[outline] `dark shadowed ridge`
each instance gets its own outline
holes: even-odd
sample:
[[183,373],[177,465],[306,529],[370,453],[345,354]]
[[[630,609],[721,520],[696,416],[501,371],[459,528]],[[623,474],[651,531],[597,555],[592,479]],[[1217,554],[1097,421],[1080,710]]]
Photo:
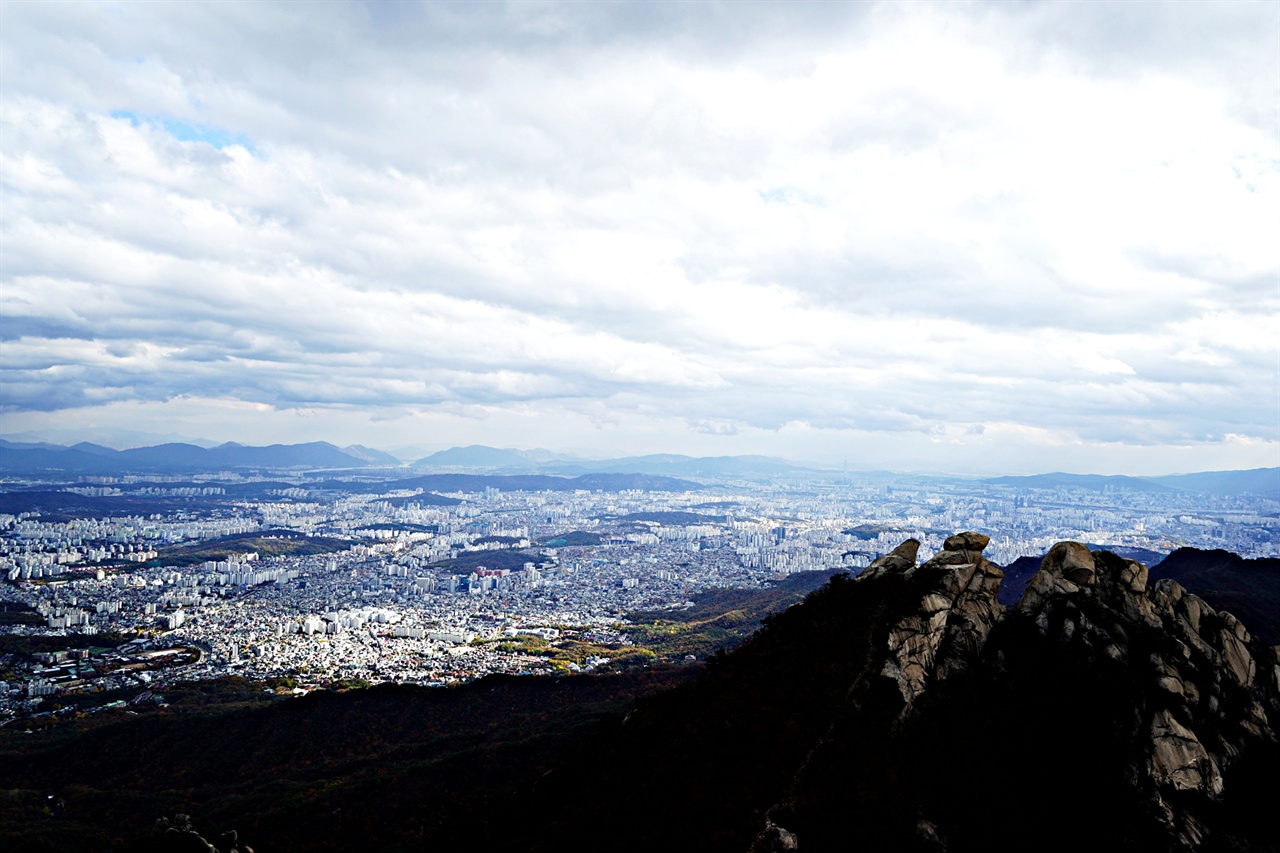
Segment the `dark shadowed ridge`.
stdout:
[[1152,567],[1150,573],[1153,580],[1167,578],[1176,581],[1217,608],[1227,610],[1236,615],[1254,635],[1269,644],[1280,644],[1280,558],[1245,559],[1236,554],[1223,550],[1204,550],[1193,548],[1180,548]]
[[1043,556],[1024,556],[1018,558],[1011,563],[1003,567],[1004,579],[997,594],[999,602],[1007,607],[1015,606],[1022,596],[1034,575],[1038,572],[1043,559]]

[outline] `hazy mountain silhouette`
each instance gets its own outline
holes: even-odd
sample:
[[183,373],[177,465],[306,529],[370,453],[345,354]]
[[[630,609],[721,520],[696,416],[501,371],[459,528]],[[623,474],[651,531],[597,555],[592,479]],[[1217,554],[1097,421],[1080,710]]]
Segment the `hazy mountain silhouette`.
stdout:
[[1023,476],[1010,476],[987,479],[987,483],[1025,488],[1051,489],[1067,487],[1101,491],[1109,488],[1145,492],[1161,492],[1178,491],[1207,494],[1250,494],[1270,496],[1280,495],[1280,468],[1263,468],[1250,470],[1209,472],[1151,477],[1134,477],[1118,475],[1070,474],[1061,472]]
[[472,445],[465,447],[457,447],[431,454],[413,463],[415,467],[430,469],[539,473],[574,475],[596,472],[643,474],[680,477],[695,476],[774,475],[805,470],[800,466],[776,457],[752,456],[693,457],[676,454],[660,454],[592,460],[571,456],[557,456],[546,451],[524,451]]
[[[35,474],[53,471],[105,474],[137,472],[184,472],[252,468],[291,468],[314,469],[367,467],[372,463],[365,453],[357,457],[326,442],[256,447],[230,442],[210,448],[183,443],[171,443],[118,451],[97,445],[82,443],[69,448],[33,447],[16,446],[11,443],[0,444],[0,470],[16,473]],[[393,460],[373,464],[400,464]]]

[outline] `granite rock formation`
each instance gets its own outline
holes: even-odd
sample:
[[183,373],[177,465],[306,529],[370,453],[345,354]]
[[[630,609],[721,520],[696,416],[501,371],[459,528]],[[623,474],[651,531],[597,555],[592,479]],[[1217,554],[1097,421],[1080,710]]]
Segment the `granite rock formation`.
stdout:
[[[1012,824],[1052,830],[1032,846],[1069,850],[1086,844],[1161,850],[1254,849],[1223,822],[1234,764],[1276,754],[1276,720],[1280,718],[1280,650],[1256,642],[1240,622],[1167,579],[1148,587],[1146,566],[1075,542],[1060,542],[1049,551],[1016,607],[1007,610],[996,598],[1003,572],[982,557],[986,536],[964,533],[948,538],[942,551],[918,567],[914,540],[877,560],[856,582],[871,596],[898,586],[915,605],[895,615],[848,694],[848,712],[837,716],[796,773],[787,796],[771,808],[750,850],[834,850],[855,837],[863,849],[964,850],[1004,846],[983,834],[977,808],[984,801],[964,785],[996,785],[987,798],[988,809],[1006,799],[1016,810]],[[1265,785],[1270,772],[1263,769],[1237,787]],[[991,717],[1009,713],[1004,740]],[[1038,787],[1035,797],[1009,786]]]

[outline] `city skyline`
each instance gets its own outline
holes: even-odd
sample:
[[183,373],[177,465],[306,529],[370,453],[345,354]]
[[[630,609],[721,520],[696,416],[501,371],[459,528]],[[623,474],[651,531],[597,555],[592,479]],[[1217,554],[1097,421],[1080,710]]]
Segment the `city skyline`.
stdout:
[[835,466],[989,474],[1065,471],[1146,475],[1280,466],[1280,110],[1280,7],[1268,3],[1166,4],[51,4],[5,3],[0,99],[4,206],[0,434],[92,438],[131,433],[259,444],[319,441],[384,448],[539,447],[589,456],[761,454]]

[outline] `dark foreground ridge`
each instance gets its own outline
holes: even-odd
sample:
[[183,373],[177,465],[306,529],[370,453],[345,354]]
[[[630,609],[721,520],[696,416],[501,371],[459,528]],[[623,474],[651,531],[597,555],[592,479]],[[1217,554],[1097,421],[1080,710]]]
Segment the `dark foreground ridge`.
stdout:
[[[981,556],[988,537],[965,532],[948,538],[942,551],[918,566],[914,539],[878,560],[855,581],[844,574],[769,620],[734,652],[714,656],[695,680],[691,669],[557,679],[487,679],[450,691],[386,687],[303,698],[254,711],[185,721],[141,718],[42,749],[11,748],[0,759],[0,786],[9,790],[0,832],[7,849],[65,849],[72,836],[56,827],[100,827],[94,849],[157,849],[156,818],[182,813],[210,840],[233,828],[254,851],[462,849],[520,851],[1020,851],[1280,851],[1279,657],[1235,619],[1168,578],[1149,583],[1144,565],[1070,541],[1053,546],[1015,606],[997,600],[1004,572]],[[54,796],[61,817],[35,807]]]
[[518,841],[520,850],[587,849],[604,837],[615,850],[859,851],[1084,850],[1275,850],[1280,842],[1271,805],[1280,801],[1275,730],[1280,682],[1276,651],[1253,640],[1241,624],[1169,580],[1148,587],[1145,566],[1071,542],[1053,547],[1018,605],[1008,610],[996,598],[1004,573],[981,556],[988,537],[967,532],[948,539],[942,552],[918,566],[914,539],[877,561],[855,581],[840,578],[781,615],[694,685],[641,702],[625,723],[561,769],[557,796],[585,797],[590,789],[618,786],[654,809],[633,821],[598,813],[568,815]]
[[1193,548],[1180,548],[1151,568],[1151,579],[1171,579],[1196,592],[1217,610],[1228,610],[1245,622],[1256,637],[1269,644],[1280,644],[1280,558],[1245,559],[1236,554],[1222,550],[1205,550]]
[[914,541],[875,563],[856,586],[876,587],[881,600],[901,596],[919,603],[880,627],[848,695],[850,713],[838,715],[772,809],[751,850],[831,850],[857,836],[860,849],[972,850],[997,848],[1178,850],[1275,849],[1280,838],[1265,803],[1277,801],[1275,720],[1280,689],[1276,650],[1257,643],[1230,613],[1216,611],[1172,580],[1148,585],[1144,565],[1067,541],[1053,546],[1016,607],[1006,611],[996,598],[1003,572],[980,556],[988,537],[968,532],[948,539],[944,551],[916,568]]

